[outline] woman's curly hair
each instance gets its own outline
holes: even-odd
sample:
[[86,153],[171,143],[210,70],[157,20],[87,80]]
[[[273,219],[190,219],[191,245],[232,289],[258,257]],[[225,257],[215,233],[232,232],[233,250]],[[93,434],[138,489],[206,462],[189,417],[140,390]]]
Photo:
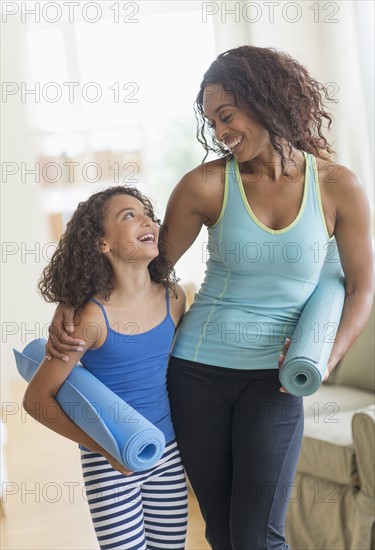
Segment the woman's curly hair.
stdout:
[[[235,95],[236,104],[248,109],[250,114],[254,114],[269,133],[271,144],[281,157],[282,167],[284,172],[286,159],[283,153],[282,142],[286,140],[289,146],[289,157],[294,147],[330,161],[334,152],[322,133],[323,119],[327,121],[329,130],[333,119],[324,108],[324,100],[333,101],[329,96],[327,87],[313,79],[305,68],[287,54],[271,48],[263,48],[251,46],[242,46],[227,51],[219,55],[204,75],[194,107],[198,124],[197,137],[208,155],[210,150],[222,156],[230,153],[215,137],[211,131],[207,131],[208,124],[203,112],[203,96],[205,88],[210,85],[222,85],[225,91]],[[207,142],[207,133],[212,143]]]
[[[129,195],[136,198],[145,206],[153,221],[160,226],[160,220],[156,219],[152,203],[137,188],[116,186],[94,194],[87,200],[79,204],[58,244],[50,262],[43,271],[38,287],[42,295],[47,302],[62,302],[68,304],[78,311],[91,296],[96,294],[108,301],[114,286],[114,275],[110,262],[101,251],[100,243],[104,233],[104,225],[108,203],[111,198],[120,194]],[[174,270],[167,257],[166,250],[166,244],[161,231],[158,244],[159,255],[150,262],[148,268],[152,280],[162,284],[173,291],[173,283],[177,281]]]

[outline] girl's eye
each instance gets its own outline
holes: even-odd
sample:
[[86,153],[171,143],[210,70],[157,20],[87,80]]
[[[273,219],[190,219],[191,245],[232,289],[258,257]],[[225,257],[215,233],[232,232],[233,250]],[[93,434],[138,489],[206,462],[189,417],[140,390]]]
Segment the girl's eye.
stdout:
[[224,117],[221,118],[222,122],[229,122],[232,116],[232,114],[230,114]]
[[124,216],[123,220],[124,219],[127,219],[135,216],[133,214],[132,212],[127,212]]
[[215,123],[212,121],[207,121],[207,124],[210,129],[214,129],[215,127]]

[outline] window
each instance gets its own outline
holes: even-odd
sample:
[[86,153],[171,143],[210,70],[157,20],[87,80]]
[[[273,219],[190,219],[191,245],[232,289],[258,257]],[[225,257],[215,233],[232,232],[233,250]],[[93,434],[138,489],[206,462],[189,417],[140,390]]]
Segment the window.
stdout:
[[[125,25],[115,24],[109,13],[95,24],[84,21],[57,24],[51,29],[30,25],[28,39],[31,79],[40,86],[39,101],[30,105],[30,117],[35,133],[42,165],[48,167],[42,172],[47,192],[62,191],[58,187],[75,184],[85,188],[88,193],[95,188],[118,183],[137,184],[164,204],[172,188],[184,172],[202,160],[203,152],[195,137],[195,122],[193,104],[203,73],[215,55],[212,24],[201,21],[199,4],[189,3],[189,11],[137,12],[138,23]],[[53,162],[61,167],[61,175],[55,170]],[[164,5],[157,3],[154,9],[166,9]]]

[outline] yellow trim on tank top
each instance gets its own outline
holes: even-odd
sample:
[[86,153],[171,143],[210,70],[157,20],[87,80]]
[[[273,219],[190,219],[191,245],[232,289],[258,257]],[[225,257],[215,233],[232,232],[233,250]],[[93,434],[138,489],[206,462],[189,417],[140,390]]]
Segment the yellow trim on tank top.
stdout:
[[228,196],[229,178],[230,160],[229,158],[226,162],[225,170],[225,174],[224,193],[223,202],[219,216],[217,220],[213,225],[209,226],[208,225],[208,229],[215,227],[221,220],[224,214],[224,212],[226,208]]
[[245,193],[241,175],[239,169],[237,161],[235,159],[235,166],[237,179],[243,203],[250,216],[257,225],[262,229],[267,232],[271,234],[278,234],[285,233],[294,227],[298,223],[302,216],[304,212],[307,200],[309,183],[309,179],[308,177],[309,171],[309,167],[308,154],[303,151],[305,159],[305,170],[304,189],[303,196],[299,211],[295,219],[286,227],[282,229],[278,230],[274,230],[269,228],[262,223],[255,215],[252,210],[248,201]]

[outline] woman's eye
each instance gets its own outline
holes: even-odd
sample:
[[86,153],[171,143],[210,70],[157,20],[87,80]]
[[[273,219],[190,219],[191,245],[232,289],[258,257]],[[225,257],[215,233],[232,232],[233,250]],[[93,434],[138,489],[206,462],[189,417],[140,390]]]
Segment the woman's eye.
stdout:
[[127,212],[124,216],[123,220],[124,219],[128,219],[134,217],[134,216],[132,212]]
[[228,115],[224,117],[221,118],[222,122],[229,122],[232,116],[230,113],[229,115]]

